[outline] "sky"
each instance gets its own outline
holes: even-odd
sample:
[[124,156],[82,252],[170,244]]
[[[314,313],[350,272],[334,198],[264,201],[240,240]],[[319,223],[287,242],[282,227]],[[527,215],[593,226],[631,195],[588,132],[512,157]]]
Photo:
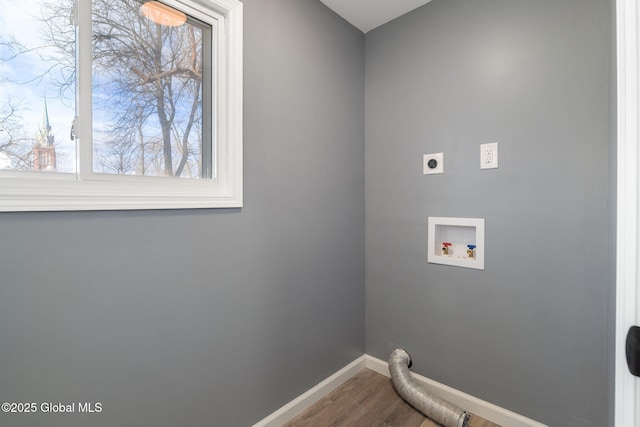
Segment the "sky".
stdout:
[[[42,117],[45,96],[47,101],[50,124],[55,138],[58,161],[58,170],[62,172],[73,172],[75,161],[75,143],[69,139],[71,125],[74,115],[73,99],[62,101],[59,97],[57,89],[47,77],[41,80],[28,81],[44,73],[47,66],[35,53],[29,53],[9,62],[0,61],[0,105],[10,101],[25,108],[21,112],[23,126],[26,134],[34,138]],[[42,24],[37,20],[43,0],[0,0],[0,10],[12,12],[0,14],[0,39],[4,40],[13,35],[17,41],[29,48],[42,46],[43,40],[39,29]],[[6,59],[8,53],[6,47],[0,46],[0,59]],[[54,0],[67,4],[69,0]]]

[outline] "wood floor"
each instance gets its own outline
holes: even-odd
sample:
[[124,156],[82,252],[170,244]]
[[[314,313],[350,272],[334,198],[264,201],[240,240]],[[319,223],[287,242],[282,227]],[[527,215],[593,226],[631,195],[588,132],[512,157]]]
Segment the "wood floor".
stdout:
[[[282,427],[438,427],[439,425],[431,421],[404,401],[396,392],[389,378],[368,369],[365,369]],[[472,415],[470,422],[470,427],[501,427],[496,424]]]

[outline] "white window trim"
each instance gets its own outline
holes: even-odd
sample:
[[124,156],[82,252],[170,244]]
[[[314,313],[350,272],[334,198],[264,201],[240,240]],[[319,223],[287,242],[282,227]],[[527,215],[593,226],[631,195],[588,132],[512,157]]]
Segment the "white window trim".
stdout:
[[[213,179],[184,179],[165,177],[134,177],[114,175],[97,175],[83,171],[78,164],[78,174],[39,172],[2,171],[0,178],[0,211],[47,211],[215,208],[226,208],[241,207],[243,203],[242,165],[243,111],[243,10],[242,3],[237,0],[164,0],[170,5],[210,9],[220,16],[216,53],[216,68],[214,86],[216,90],[216,109],[214,146],[212,150],[215,162]],[[76,125],[80,144],[83,135],[92,135],[92,117],[82,117]],[[88,38],[80,38],[78,47],[82,59],[91,49],[91,35],[89,31]],[[85,92],[91,89],[91,75],[79,74],[78,91]],[[81,149],[79,156],[92,156],[91,152]],[[86,165],[87,157],[82,160]]]

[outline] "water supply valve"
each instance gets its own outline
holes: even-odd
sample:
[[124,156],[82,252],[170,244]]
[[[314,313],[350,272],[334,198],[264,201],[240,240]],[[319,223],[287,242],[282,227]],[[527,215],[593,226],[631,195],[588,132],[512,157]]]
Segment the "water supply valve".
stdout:
[[468,251],[467,249],[467,254],[469,258],[475,258],[475,251],[476,245],[469,244],[468,246],[467,244]]
[[449,247],[452,246],[452,243],[448,242],[443,242],[442,245],[442,254],[445,255],[449,255]]

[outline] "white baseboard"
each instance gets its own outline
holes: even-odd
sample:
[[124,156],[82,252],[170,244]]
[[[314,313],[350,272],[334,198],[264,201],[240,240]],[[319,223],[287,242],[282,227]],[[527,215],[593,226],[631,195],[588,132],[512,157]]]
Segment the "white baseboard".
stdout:
[[[362,370],[367,368],[390,378],[388,363],[368,355],[363,355],[317,385],[254,425],[253,427],[280,427],[298,415]],[[412,372],[412,378],[432,393],[457,405],[467,411],[504,427],[549,427],[545,425],[482,400]]]
[[252,427],[280,427],[284,424],[303,412],[309,407],[354,376],[359,372],[366,367],[366,356],[363,355],[323,381],[256,424]]
[[[548,426],[467,394],[435,381],[411,372],[412,378],[428,391],[441,398],[455,404],[466,411],[504,427],[548,427]],[[365,367],[390,378],[388,364],[389,363],[365,354],[366,362]]]

